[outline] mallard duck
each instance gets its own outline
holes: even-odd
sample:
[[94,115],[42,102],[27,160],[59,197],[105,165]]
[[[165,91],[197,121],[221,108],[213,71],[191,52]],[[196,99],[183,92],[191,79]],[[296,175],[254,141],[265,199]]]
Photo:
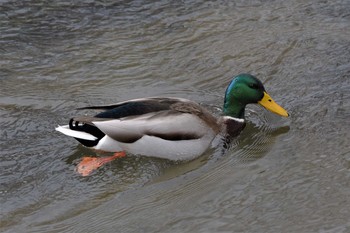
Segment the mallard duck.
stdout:
[[266,91],[261,81],[249,74],[241,74],[234,77],[226,89],[222,116],[216,117],[207,110],[195,102],[181,98],[155,97],[135,99],[104,106],[95,106],[80,108],[80,110],[84,109],[105,110],[92,117],[80,116],[70,119],[69,124],[64,126],[58,126],[56,130],[66,135],[73,137],[85,146],[93,148],[100,151],[115,152],[125,151],[130,153],[173,160],[191,160],[203,154],[210,146],[214,138],[218,135],[225,138],[235,137],[242,131],[245,125],[245,108],[247,104],[257,103],[274,113],[288,118],[288,112],[277,104]]

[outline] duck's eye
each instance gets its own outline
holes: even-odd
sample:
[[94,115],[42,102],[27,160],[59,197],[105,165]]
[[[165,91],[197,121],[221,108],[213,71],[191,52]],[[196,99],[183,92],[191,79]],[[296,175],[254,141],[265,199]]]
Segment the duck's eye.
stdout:
[[255,84],[251,83],[253,84],[249,84],[249,87],[253,89],[259,89],[259,85]]

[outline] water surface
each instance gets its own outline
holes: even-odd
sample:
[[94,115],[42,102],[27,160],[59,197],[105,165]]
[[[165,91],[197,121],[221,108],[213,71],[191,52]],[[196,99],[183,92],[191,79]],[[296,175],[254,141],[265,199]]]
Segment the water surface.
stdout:
[[[196,1],[48,1],[29,0],[25,1],[0,1],[0,119],[1,135],[0,168],[1,174],[0,185],[1,211],[0,230],[4,232],[341,232],[350,232],[350,79],[350,1],[344,1]],[[104,104],[146,96],[174,96],[193,99],[219,115],[227,85],[234,74],[249,72],[258,76],[274,99],[291,113],[290,119],[282,119],[257,106],[249,106],[246,115],[249,124],[225,154],[221,154],[219,149],[210,150],[203,156],[188,163],[178,163],[157,159],[131,156],[108,164],[89,177],[80,177],[73,169],[83,155],[98,155],[70,139],[54,131],[55,126],[66,123],[68,118],[79,113],[75,108],[91,105]]]

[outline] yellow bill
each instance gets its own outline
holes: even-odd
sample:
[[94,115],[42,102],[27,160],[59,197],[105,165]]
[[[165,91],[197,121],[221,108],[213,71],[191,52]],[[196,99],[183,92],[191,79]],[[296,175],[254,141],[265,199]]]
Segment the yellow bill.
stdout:
[[270,96],[268,93],[264,92],[264,96],[263,97],[258,103],[264,107],[268,110],[274,113],[282,116],[287,117],[289,116],[288,112],[274,101]]

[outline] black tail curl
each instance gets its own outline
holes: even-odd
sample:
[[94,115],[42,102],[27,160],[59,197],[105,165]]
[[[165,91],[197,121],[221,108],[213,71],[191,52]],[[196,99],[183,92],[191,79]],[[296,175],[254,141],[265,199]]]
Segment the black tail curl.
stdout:
[[102,131],[95,126],[93,125],[84,123],[77,121],[73,118],[71,118],[69,122],[69,127],[71,130],[85,132],[97,137],[97,139],[93,141],[91,140],[87,140],[78,138],[74,138],[82,144],[87,147],[92,147],[97,145],[98,143],[105,135]]

